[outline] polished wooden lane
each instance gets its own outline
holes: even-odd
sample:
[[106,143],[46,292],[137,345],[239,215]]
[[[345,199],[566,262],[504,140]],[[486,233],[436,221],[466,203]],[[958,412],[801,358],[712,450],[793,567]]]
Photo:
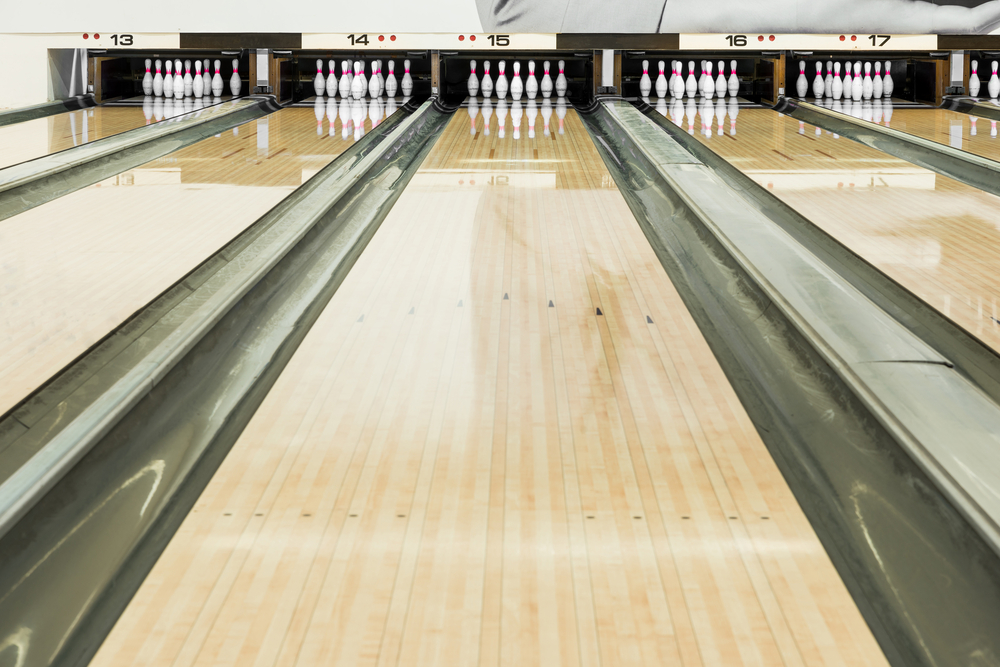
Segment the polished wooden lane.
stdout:
[[548,137],[543,116],[521,115],[519,141],[509,116],[501,139],[495,112],[485,133],[482,116],[459,111],[291,361],[92,662],[99,667],[134,665],[512,665],[886,665],[882,654],[676,291],[662,269],[574,111],[553,114]]
[[326,118],[318,126],[312,109],[290,108],[243,125],[1,222],[0,227],[0,414],[12,406],[240,232],[354,142],[353,128],[343,139],[342,123],[336,114],[332,134]]
[[847,139],[841,138],[766,109],[748,109],[738,112],[735,135],[729,134],[727,122],[721,137],[715,128],[711,138],[695,133],[702,142],[838,240],[999,352],[1000,348],[1000,259],[1000,198]]
[[878,116],[873,113],[870,118],[867,114],[861,119],[876,122],[884,126],[975,154],[993,160],[1000,160],[1000,138],[998,138],[998,122],[985,118],[978,118],[964,113],[934,108],[905,108],[895,107],[887,114],[884,106]]
[[51,116],[0,127],[0,169],[130,130],[154,122],[153,118],[147,119],[142,107],[95,107],[87,109],[67,112]]

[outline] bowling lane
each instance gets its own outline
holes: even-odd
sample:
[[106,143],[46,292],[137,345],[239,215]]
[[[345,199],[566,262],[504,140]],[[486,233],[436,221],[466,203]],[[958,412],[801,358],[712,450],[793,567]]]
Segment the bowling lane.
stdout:
[[[213,253],[359,139],[348,111],[342,122],[336,106],[331,106],[332,119],[309,108],[289,108],[276,112],[0,222],[0,413],[4,412]],[[366,131],[375,121],[365,118]]]
[[152,118],[147,118],[142,107],[109,107],[100,106],[69,112],[0,127],[0,169],[120,133],[155,122]]
[[889,155],[765,109],[748,109],[738,112],[735,134],[694,134],[700,141],[838,240],[999,352],[1000,348],[1000,273],[996,270],[1000,249],[1000,198]]
[[887,665],[886,661],[672,284],[667,278],[574,110],[518,107],[499,123],[495,109],[459,110],[289,364],[98,653],[91,665],[297,664],[302,665]]
[[[977,118],[964,113],[934,108],[903,108],[895,107],[887,114],[887,107],[883,106],[880,114],[869,112],[851,114],[847,109],[842,107],[841,111],[872,122],[880,122],[885,126],[994,160],[1000,160],[1000,141],[997,137],[997,122],[986,118]],[[853,103],[860,106],[864,103]]]

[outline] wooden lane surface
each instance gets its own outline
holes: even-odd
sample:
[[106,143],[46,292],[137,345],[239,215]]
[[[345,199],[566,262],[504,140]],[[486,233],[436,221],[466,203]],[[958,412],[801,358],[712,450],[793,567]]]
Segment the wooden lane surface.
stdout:
[[738,113],[735,133],[713,134],[710,140],[695,131],[695,136],[801,214],[993,348],[1000,351],[1000,271],[1000,198],[852,141],[831,134],[766,109],[746,109]]
[[522,118],[520,141],[513,141],[510,117],[501,140],[495,113],[487,136],[481,114],[473,121],[460,109],[302,345],[98,652],[92,665],[352,665],[886,665],[885,659],[572,109],[565,118],[565,133],[544,137],[539,116],[533,141]]
[[331,137],[327,120],[318,130],[312,109],[284,109],[23,213],[0,223],[0,414],[11,407],[249,225],[353,143],[353,133],[343,140],[338,119]]
[[986,118],[979,118],[963,113],[939,109],[894,108],[890,121],[886,123],[883,116],[883,124],[894,129],[975,154],[993,160],[1000,160],[1000,137],[998,137],[997,122]]
[[154,122],[146,118],[142,107],[94,107],[87,109],[66,112],[51,116],[0,127],[0,169],[16,164],[117,134]]

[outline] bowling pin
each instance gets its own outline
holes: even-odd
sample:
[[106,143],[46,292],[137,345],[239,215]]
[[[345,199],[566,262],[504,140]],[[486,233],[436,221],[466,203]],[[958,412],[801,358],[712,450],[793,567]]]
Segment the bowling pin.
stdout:
[[840,73],[840,63],[836,62],[833,66],[834,71],[831,82],[832,92],[832,96],[835,101],[839,101],[844,91]]
[[[883,82],[881,74],[881,62],[876,61],[874,65],[874,74],[872,78],[872,95],[875,100],[880,100],[883,95]],[[880,117],[881,113],[876,114]]]
[[828,60],[826,63],[826,75],[824,79],[824,92],[827,97],[832,97],[833,91],[832,86],[833,82],[832,69],[832,62]]
[[712,65],[711,61],[705,61],[703,72],[704,79],[703,90],[704,96],[709,100],[711,100],[715,92],[715,84],[712,75]]
[[492,78],[490,74],[490,61],[484,61],[484,73],[481,82],[481,89],[483,97],[488,99],[492,97],[494,87]]
[[360,92],[358,96],[354,96],[354,91],[352,87],[352,96],[355,99],[360,99],[366,96],[368,88],[368,79],[365,74],[366,64],[364,61],[355,61],[354,66],[354,74],[355,78],[359,83],[358,88]]
[[354,61],[354,76],[352,80],[351,91],[351,96],[353,100],[360,100],[363,95],[365,90],[362,86],[363,77],[361,73],[362,62],[358,61]]
[[337,93],[338,85],[338,78],[335,73],[335,60],[329,60],[328,63],[329,74],[326,78],[325,85],[325,92],[328,98],[335,98]]
[[885,98],[891,98],[894,85],[891,76],[891,61],[885,61],[885,74],[883,78],[883,94]]
[[685,84],[686,93],[689,97],[693,97],[697,94],[698,88],[698,82],[694,75],[695,64],[694,61],[689,61],[688,66],[688,75]]
[[204,90],[204,80],[201,71],[201,60],[195,60],[195,73],[192,84],[192,91],[195,98],[199,99],[203,96]]
[[499,64],[499,70],[496,82],[496,94],[499,99],[505,99],[508,91],[508,82],[505,73],[505,61],[501,60]]
[[174,98],[176,99],[183,100],[185,93],[185,82],[183,73],[181,60],[175,58],[174,65],[174,71],[175,71],[173,84]]
[[658,66],[659,72],[655,84],[655,90],[658,98],[663,98],[666,96],[668,87],[667,80],[664,73],[665,67],[664,61],[659,61]]
[[671,70],[671,74],[668,80],[667,85],[668,92],[672,97],[674,94],[675,87],[676,67],[676,61],[672,60],[670,64]]
[[239,96],[242,85],[242,81],[239,74],[239,61],[236,59],[232,59],[232,66],[233,72],[230,81],[230,90],[233,97]]
[[353,76],[352,67],[350,61],[344,60],[341,64],[342,73],[338,87],[338,91],[341,97],[345,99],[350,97],[353,81]]
[[394,99],[398,88],[398,84],[395,76],[394,69],[395,65],[393,60],[390,60],[388,64],[388,71],[389,73],[386,79],[385,85],[386,93],[389,99]]
[[862,98],[863,92],[863,80],[861,74],[861,62],[854,62],[854,75],[852,79],[852,99],[859,102]]
[[980,91],[981,83],[977,73],[978,65],[978,60],[972,60],[971,67],[971,73],[969,81],[969,95],[973,97],[978,97]]
[[[737,68],[737,62],[733,59],[730,63],[731,73],[728,82],[728,91],[730,96],[735,97],[739,94],[740,82],[736,72]],[[731,100],[730,104],[732,104]]]
[[[565,61],[561,60],[558,63],[559,72],[555,82],[555,90],[558,98],[564,97],[568,89],[568,83],[564,73]],[[560,120],[560,134],[562,134],[562,126]]]
[[549,99],[554,89],[554,85],[550,73],[550,61],[544,61],[543,66],[543,74],[540,85],[540,91],[544,99]]
[[186,59],[184,63],[185,69],[185,73],[183,78],[184,86],[184,95],[187,97],[192,96],[193,92],[193,78],[191,72],[191,61]]
[[649,64],[648,60],[643,60],[642,63],[643,72],[640,78],[639,87],[641,97],[648,97],[652,87],[652,83],[648,73],[648,68]]
[[699,76],[697,80],[697,93],[703,97],[705,93],[705,61],[703,60],[699,62]]
[[813,96],[818,99],[820,99],[824,97],[825,83],[822,74],[822,62],[816,62],[816,74],[812,86]]
[[726,96],[727,88],[727,82],[724,73],[724,61],[719,60],[718,63],[718,74],[715,83],[715,91],[717,96],[721,98]]
[[[316,74],[313,81],[315,94],[317,97],[321,97],[325,94],[326,88],[326,80],[323,73],[323,64],[321,59],[316,59]],[[332,71],[330,76],[333,76]]]
[[222,94],[224,87],[224,83],[221,74],[221,60],[215,60],[214,63],[215,73],[211,80],[211,88],[213,96],[218,97]]
[[853,80],[851,74],[852,63],[849,60],[845,65],[845,73],[842,84],[843,95],[845,99],[849,99],[852,97],[853,85]]
[[538,83],[535,74],[535,65],[534,61],[529,61],[528,66],[528,75],[525,82],[525,94],[529,100],[533,100],[537,97],[538,89]]
[[[153,91],[153,76],[151,72],[151,67],[152,63],[151,59],[145,59],[145,73],[142,80],[142,88],[144,95],[151,95]],[[152,112],[152,107],[150,107],[150,112]]]
[[796,92],[799,99],[805,98],[808,90],[808,83],[805,71],[806,69],[806,61],[800,61],[799,66],[800,72],[796,81]]
[[1000,77],[998,77],[998,61],[992,61],[992,73],[988,85],[988,92],[991,99],[995,100],[1000,94]]
[[467,81],[467,86],[468,96],[475,99],[478,95],[479,89],[479,80],[476,74],[476,61],[472,60],[470,64],[470,74]]
[[871,77],[871,63],[867,61],[864,65],[865,75],[863,81],[863,98],[866,100],[870,100],[873,93],[873,83]]
[[162,65],[161,60],[156,60],[155,65],[156,73],[153,79],[152,86],[153,84],[153,93],[158,97],[162,96],[164,91],[163,89],[164,79],[161,73],[161,67]]
[[371,79],[369,80],[368,91],[369,96],[373,99],[380,98],[381,93],[380,86],[380,80],[378,73],[379,62],[375,61],[373,64],[373,71]]
[[404,97],[410,97],[413,90],[413,81],[410,72],[410,62],[408,59],[404,61],[404,74],[401,81],[400,89]]
[[[512,98],[515,102],[519,101],[523,94],[524,90],[524,84],[520,77],[520,63],[516,60],[513,65],[513,75],[510,84],[510,90]],[[515,130],[515,139],[517,136],[517,130]]]
[[[385,78],[383,72],[383,63],[381,59],[376,62],[378,62],[378,68],[377,73],[379,81],[379,98],[385,90]],[[382,110],[381,102],[380,104],[379,109]]]
[[679,99],[683,97],[685,90],[685,85],[682,73],[682,65],[681,61],[674,61],[674,73],[672,79],[673,83],[671,88],[672,96]]
[[206,58],[203,62],[203,95],[207,98],[213,90],[212,77],[210,67],[210,61]]

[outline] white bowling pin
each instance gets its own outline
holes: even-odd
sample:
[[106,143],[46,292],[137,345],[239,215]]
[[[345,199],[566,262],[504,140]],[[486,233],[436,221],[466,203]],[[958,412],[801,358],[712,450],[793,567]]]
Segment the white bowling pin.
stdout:
[[535,74],[535,65],[534,61],[529,61],[528,66],[528,75],[525,82],[525,94],[529,100],[533,100],[537,97],[538,89],[538,83]]
[[543,74],[540,85],[540,91],[544,99],[549,99],[554,89],[554,85],[550,74],[550,61],[544,61],[543,66]]
[[971,73],[969,81],[969,95],[973,97],[978,97],[980,91],[981,83],[977,73],[978,65],[978,60],[972,60],[971,65]]
[[689,61],[688,66],[688,75],[686,79],[685,86],[686,94],[690,97],[694,97],[698,91],[698,82],[694,75],[695,64],[694,61]]
[[862,98],[863,92],[863,80],[861,74],[861,62],[854,62],[854,75],[852,79],[852,99],[859,102]]
[[715,91],[717,96],[721,98],[726,96],[727,88],[727,82],[724,73],[724,61],[719,60],[718,63],[718,72],[715,84]]
[[853,92],[853,79],[851,73],[852,65],[849,60],[845,65],[845,73],[842,85],[844,99],[851,99]]
[[[559,72],[555,82],[555,90],[558,98],[560,98],[565,96],[568,89],[568,83],[564,73],[565,65],[565,61],[561,60],[558,63]],[[560,120],[560,134],[562,134],[562,126]]]
[[[376,62],[378,63],[377,74],[379,81],[379,98],[385,90],[385,78],[383,72],[383,63],[381,59]],[[378,109],[382,110],[381,102]]]
[[[513,75],[510,84],[510,90],[512,98],[515,102],[519,101],[523,94],[524,90],[524,84],[520,77],[520,65],[519,61],[515,61],[513,65]],[[515,130],[515,135],[516,137],[517,130]]]
[[998,77],[998,61],[992,61],[992,73],[988,85],[988,91],[990,98],[994,100],[997,99],[1000,94],[1000,77]]
[[663,98],[667,95],[668,84],[664,73],[665,67],[665,61],[659,61],[658,66],[659,72],[655,82],[655,90],[658,98]]
[[199,99],[203,96],[204,90],[204,81],[201,70],[201,60],[195,60],[195,73],[192,84],[192,90],[194,97]]
[[213,96],[218,97],[222,94],[224,87],[224,83],[221,74],[221,60],[215,60],[214,63],[215,73],[211,80],[211,88]]
[[642,63],[643,72],[640,78],[639,87],[641,97],[648,97],[652,87],[652,83],[648,72],[649,60],[643,60]]
[[368,94],[373,99],[380,98],[381,91],[380,88],[380,80],[378,73],[379,62],[377,61],[373,63],[373,73],[368,85]]
[[799,66],[800,72],[796,80],[796,91],[798,98],[805,98],[808,90],[808,82],[805,71],[806,69],[806,61],[800,61]]
[[184,96],[192,96],[193,92],[193,77],[191,73],[191,60],[185,60],[185,73],[183,78],[184,86]]
[[171,73],[172,67],[172,61],[168,59],[164,63],[165,73],[163,83],[163,92],[165,97],[171,98],[173,95],[173,77]]
[[[874,64],[874,74],[872,78],[872,94],[874,99],[879,100],[883,97],[883,82],[881,74],[881,63],[877,61]],[[876,114],[880,117],[881,113]]]
[[[152,63],[151,59],[145,59],[145,73],[142,80],[142,88],[144,95],[151,95],[153,91],[153,76],[151,72],[151,67]],[[150,112],[152,112],[152,107],[150,107]]]
[[864,65],[865,75],[863,81],[863,98],[866,100],[870,100],[873,93],[873,83],[871,77],[871,63],[867,61]]
[[481,89],[483,97],[488,99],[492,97],[494,85],[493,84],[493,80],[490,74],[490,61],[485,61],[483,66],[484,68],[484,73],[481,82]]
[[342,74],[338,86],[338,91],[341,97],[346,99],[350,97],[353,83],[353,72],[351,62],[347,60],[343,60],[341,64]]
[[825,84],[822,74],[822,62],[816,62],[816,72],[812,86],[813,96],[818,99],[824,98]]
[[711,100],[715,92],[715,84],[712,75],[712,63],[709,61],[705,61],[703,73],[704,77],[703,93],[707,99]]
[[385,84],[386,94],[389,99],[394,99],[398,88],[397,80],[395,76],[394,69],[395,65],[393,60],[390,60],[388,64],[388,75]]
[[891,76],[891,61],[885,61],[885,74],[883,78],[883,94],[885,98],[891,98],[894,86]]
[[203,95],[207,98],[212,91],[212,77],[210,67],[210,61],[206,58],[203,62]]
[[508,91],[508,82],[505,73],[505,61],[501,60],[498,66],[499,70],[496,82],[496,94],[499,99],[505,99]]
[[667,84],[667,88],[668,92],[672,97],[674,94],[675,87],[676,69],[676,61],[672,60],[670,64],[671,72]]
[[338,78],[335,72],[335,60],[329,60],[328,65],[329,73],[326,78],[325,85],[325,92],[328,98],[335,98],[338,90]]
[[844,90],[840,74],[840,63],[836,62],[833,66],[834,72],[831,80],[832,96],[834,100],[840,100]]
[[355,97],[354,92],[352,88],[352,96],[355,99],[360,99],[366,96],[368,89],[368,79],[365,74],[366,64],[364,61],[355,61],[354,70],[355,79],[359,80],[360,95]]
[[404,61],[404,74],[401,81],[400,89],[404,97],[410,97],[413,90],[413,81],[410,72],[410,62],[408,59]]
[[[739,94],[740,82],[736,72],[737,68],[737,63],[735,59],[730,62],[731,73],[728,82],[728,92],[730,96],[735,97]],[[731,99],[730,108],[733,103]]]
[[164,79],[161,72],[162,65],[161,60],[156,60],[155,65],[156,73],[153,79],[152,86],[153,84],[153,93],[158,97],[163,95],[164,89],[163,90],[164,83]]
[[479,80],[476,74],[476,61],[472,60],[470,64],[470,74],[467,81],[467,88],[468,96],[472,98],[477,98],[479,91]]
[[832,69],[832,62],[828,60],[826,63],[826,74],[824,78],[824,92],[825,96],[830,97],[832,96],[833,92],[832,86],[833,82]]
[[[321,59],[316,59],[316,74],[313,81],[315,94],[317,97],[321,97],[325,94],[326,88],[326,79],[323,73],[323,64]],[[330,76],[332,77],[333,73],[331,72]]]
[[697,93],[703,96],[705,93],[705,62],[707,62],[703,60],[699,62],[699,76],[697,80]]
[[682,72],[682,65],[681,61],[674,61],[674,73],[672,79],[673,83],[671,88],[672,96],[676,98],[682,98],[685,91],[685,84]]
[[239,72],[239,61],[236,59],[232,59],[232,66],[233,72],[230,81],[230,89],[232,96],[239,96],[242,85],[242,81]]
[[351,96],[353,100],[360,100],[365,93],[365,88],[362,87],[363,79],[361,72],[362,63],[359,61],[354,61],[354,76],[352,80],[351,91]]
[[175,101],[178,99],[183,100],[185,93],[185,82],[183,74],[182,64],[179,59],[175,59],[174,64],[174,73],[173,89]]

